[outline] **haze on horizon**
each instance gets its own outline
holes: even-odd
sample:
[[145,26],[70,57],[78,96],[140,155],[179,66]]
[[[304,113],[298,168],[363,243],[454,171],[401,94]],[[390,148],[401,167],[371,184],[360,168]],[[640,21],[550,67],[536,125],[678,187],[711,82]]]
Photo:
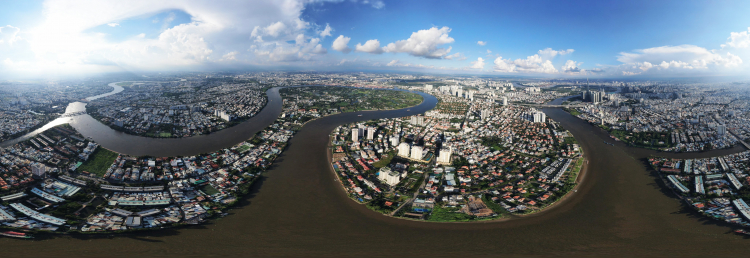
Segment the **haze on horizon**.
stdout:
[[469,4],[453,1],[315,0],[195,1],[102,1],[62,0],[58,1],[0,1],[0,80],[92,75],[101,73],[248,70],[359,71],[396,71],[459,74],[533,76],[556,78],[638,78],[725,77],[746,79],[750,66],[750,18],[742,12],[750,5],[747,1],[693,2],[671,1],[639,1],[617,2],[583,1],[559,2],[479,1]]

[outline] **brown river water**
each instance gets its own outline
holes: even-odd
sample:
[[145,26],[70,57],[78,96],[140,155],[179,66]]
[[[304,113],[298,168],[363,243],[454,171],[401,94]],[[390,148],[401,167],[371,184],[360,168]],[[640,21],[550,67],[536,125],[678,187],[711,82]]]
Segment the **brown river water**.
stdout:
[[[685,207],[649,170],[643,158],[659,152],[627,147],[620,143],[610,146],[603,141],[613,142],[605,132],[557,108],[544,108],[547,115],[571,131],[583,148],[588,163],[577,192],[571,192],[569,198],[547,210],[533,215],[501,221],[477,223],[433,223],[412,221],[387,217],[371,211],[349,199],[337,182],[328,162],[328,135],[337,125],[376,118],[405,116],[426,111],[435,106],[435,98],[431,97],[409,112],[404,110],[349,113],[330,116],[309,122],[291,141],[288,148],[240,206],[230,212],[229,216],[204,225],[150,232],[104,236],[62,236],[31,241],[2,238],[0,242],[3,256],[45,257],[50,256],[113,256],[224,257],[247,256],[258,257],[279,256],[304,257],[311,256],[330,257],[375,256],[404,257],[565,256],[715,256],[719,257],[736,256],[747,257],[750,239],[732,233],[727,224],[706,219]],[[707,157],[742,151],[739,147],[733,149],[691,154],[662,154],[676,157]],[[108,143],[102,143],[107,148],[118,149]]]

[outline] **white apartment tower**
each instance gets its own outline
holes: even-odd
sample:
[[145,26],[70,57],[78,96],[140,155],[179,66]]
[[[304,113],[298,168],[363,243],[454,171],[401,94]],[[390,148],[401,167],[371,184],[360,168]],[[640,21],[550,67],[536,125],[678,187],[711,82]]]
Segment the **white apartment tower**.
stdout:
[[374,127],[368,127],[367,130],[367,138],[368,140],[372,140],[374,139],[375,131],[376,133],[376,128]]
[[410,146],[408,143],[404,142],[398,145],[398,155],[404,157],[409,157],[410,153]]
[[41,164],[35,164],[31,166],[32,170],[32,174],[33,176],[42,177],[46,174],[47,168],[45,165]]
[[412,146],[411,149],[410,159],[421,160],[423,156],[423,147],[419,146]]
[[437,161],[439,163],[445,164],[449,164],[450,162],[450,158],[452,154],[452,151],[450,147],[448,147],[440,150],[439,155]]
[[359,141],[359,128],[353,128],[351,131],[351,135],[352,141],[356,143],[357,142]]

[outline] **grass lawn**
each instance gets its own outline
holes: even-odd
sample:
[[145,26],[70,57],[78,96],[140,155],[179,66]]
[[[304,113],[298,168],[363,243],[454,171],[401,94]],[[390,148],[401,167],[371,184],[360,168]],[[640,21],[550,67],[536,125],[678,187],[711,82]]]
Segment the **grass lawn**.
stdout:
[[242,145],[244,146],[240,146],[237,150],[238,152],[243,153],[248,151],[252,148],[248,145]]
[[163,133],[159,133],[159,137],[171,137],[172,135],[171,133],[165,132],[161,132]]
[[219,191],[209,184],[207,184],[203,186],[199,189],[208,195],[213,195],[219,193]]
[[429,217],[428,221],[442,222],[465,221],[472,221],[477,219],[474,216],[463,213],[458,212],[459,208],[458,207],[450,208],[442,207],[435,205],[432,212]]
[[374,168],[381,168],[386,166],[390,164],[391,162],[391,161],[395,155],[395,152],[390,152],[386,158],[384,154],[382,159],[379,161],[372,164]]
[[86,171],[92,174],[95,174],[99,176],[103,176],[106,172],[109,167],[113,164],[113,161],[118,157],[118,153],[113,152],[103,148],[99,147],[94,152],[89,158],[89,159],[82,164],[77,170],[79,172]]
[[132,85],[134,83],[130,82],[122,82],[115,84],[122,87],[127,87]]

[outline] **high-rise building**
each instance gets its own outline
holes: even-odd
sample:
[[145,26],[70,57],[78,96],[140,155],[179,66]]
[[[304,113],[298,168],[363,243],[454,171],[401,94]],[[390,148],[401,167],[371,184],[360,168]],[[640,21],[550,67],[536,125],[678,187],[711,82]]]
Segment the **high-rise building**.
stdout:
[[411,147],[411,151],[410,158],[417,160],[421,160],[423,156],[423,147],[421,146],[416,146],[416,145]]
[[484,120],[489,117],[490,113],[490,110],[486,109],[484,109],[480,111],[480,117],[483,121]]
[[542,112],[537,110],[534,110],[530,113],[532,114],[527,114],[527,119],[535,123],[542,123],[546,121],[546,114]]
[[507,106],[508,104],[508,98],[504,96],[502,99],[502,104],[503,106]]
[[367,138],[368,140],[372,140],[374,139],[375,131],[376,133],[376,128],[374,127],[368,127],[367,130]]
[[397,136],[394,136],[390,137],[390,145],[394,148],[398,146],[400,141],[399,137]]
[[445,164],[449,164],[450,163],[450,159],[452,152],[451,148],[449,147],[445,148],[444,146],[444,148],[440,150],[439,155],[437,161],[439,163]]
[[389,167],[382,167],[378,172],[378,179],[382,182],[391,186],[395,186],[399,183],[401,178],[401,174],[396,171],[391,170]]
[[726,134],[726,126],[722,124],[717,127],[717,132],[719,135],[723,135]]
[[353,128],[351,131],[351,137],[352,141],[356,143],[357,142],[359,141],[359,128]]
[[409,157],[410,155],[410,146],[408,143],[404,142],[398,145],[398,155],[404,157]]
[[35,176],[40,177],[44,177],[47,171],[47,167],[45,165],[36,163],[38,164],[31,165],[32,171],[32,175]]

